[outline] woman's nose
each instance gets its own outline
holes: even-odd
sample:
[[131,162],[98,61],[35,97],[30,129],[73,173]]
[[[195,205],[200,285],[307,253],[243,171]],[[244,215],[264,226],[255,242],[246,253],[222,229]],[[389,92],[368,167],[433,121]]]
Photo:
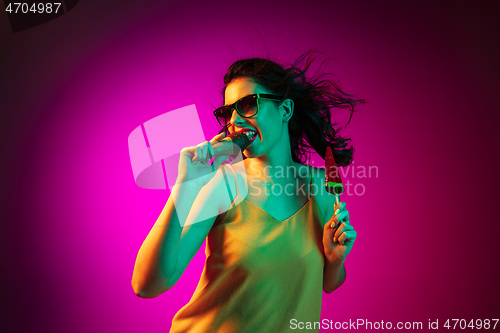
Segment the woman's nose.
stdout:
[[233,108],[231,117],[229,123],[234,125],[236,121],[237,122],[241,122],[243,119],[236,110],[237,109]]

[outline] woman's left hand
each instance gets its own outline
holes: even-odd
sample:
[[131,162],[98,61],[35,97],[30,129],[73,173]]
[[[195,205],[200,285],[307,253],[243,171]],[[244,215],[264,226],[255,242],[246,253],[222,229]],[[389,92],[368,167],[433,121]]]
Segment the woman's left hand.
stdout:
[[345,202],[340,202],[334,206],[335,212],[331,219],[325,224],[323,235],[323,242],[325,257],[332,263],[343,263],[353,246],[357,233],[350,224],[349,219],[349,213],[345,208]]

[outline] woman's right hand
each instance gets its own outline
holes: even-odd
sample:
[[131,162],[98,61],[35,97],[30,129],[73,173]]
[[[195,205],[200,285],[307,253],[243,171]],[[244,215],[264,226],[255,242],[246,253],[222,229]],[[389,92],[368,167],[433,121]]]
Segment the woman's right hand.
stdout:
[[200,188],[208,183],[222,163],[229,158],[227,155],[216,156],[211,166],[207,164],[213,155],[213,151],[212,144],[216,143],[224,138],[224,133],[220,133],[212,138],[210,141],[203,142],[196,146],[186,147],[181,150],[179,159],[177,184],[184,182],[191,181]]

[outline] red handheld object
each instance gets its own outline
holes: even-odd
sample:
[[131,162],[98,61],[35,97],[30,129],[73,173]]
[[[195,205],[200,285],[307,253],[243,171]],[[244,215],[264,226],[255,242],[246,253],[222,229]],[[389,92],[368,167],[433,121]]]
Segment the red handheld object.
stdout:
[[328,146],[326,151],[325,158],[325,187],[327,192],[334,194],[340,194],[344,193],[344,187],[341,179],[339,170],[333,156],[332,149]]

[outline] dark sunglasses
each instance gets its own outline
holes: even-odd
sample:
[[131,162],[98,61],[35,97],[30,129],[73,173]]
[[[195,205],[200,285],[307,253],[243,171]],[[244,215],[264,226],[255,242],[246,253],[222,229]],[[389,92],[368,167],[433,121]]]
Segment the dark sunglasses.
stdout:
[[284,98],[281,96],[270,94],[252,94],[241,98],[234,103],[230,105],[225,105],[218,108],[214,111],[214,115],[218,121],[221,126],[227,126],[228,123],[232,116],[234,108],[240,116],[244,118],[249,118],[254,116],[258,113],[259,109],[259,98],[277,101],[280,101]]

